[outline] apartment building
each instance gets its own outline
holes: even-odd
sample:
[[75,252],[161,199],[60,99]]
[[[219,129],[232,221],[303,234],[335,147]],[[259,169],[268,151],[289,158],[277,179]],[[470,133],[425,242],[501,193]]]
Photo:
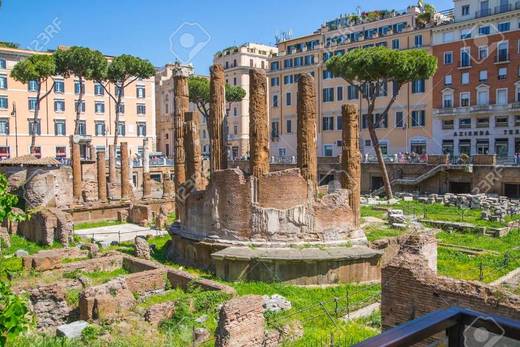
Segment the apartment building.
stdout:
[[507,0],[455,0],[454,22],[448,25],[432,28],[433,53],[438,59],[439,67],[434,79],[435,91],[433,99],[434,133],[437,150],[457,156],[463,154],[495,154],[499,157],[510,157],[520,151],[520,2]]
[[[374,152],[368,131],[367,104],[352,86],[326,69],[324,62],[334,55],[339,55],[356,48],[376,46],[384,46],[395,49],[423,48],[431,51],[431,29],[417,26],[416,20],[421,10],[412,6],[404,11],[375,11],[364,16],[342,16],[321,26],[315,33],[278,43],[278,53],[269,59],[271,134],[271,155],[277,157],[291,157],[296,155],[296,126],[297,80],[299,74],[310,73],[315,77],[317,96],[317,152],[319,156],[331,157],[339,155],[341,151],[341,106],[346,103],[354,103],[358,105],[362,116],[360,120],[360,148],[364,154],[373,154]],[[382,114],[393,93],[393,84],[389,80],[376,105],[375,116],[381,125],[376,131],[379,137],[383,153],[412,152],[420,153],[431,152],[433,148],[432,137],[432,79],[416,81],[402,86],[395,103],[387,114]]]
[[[121,118],[116,130],[115,121],[115,104],[99,84],[87,80],[83,86],[85,91],[79,125],[80,133],[99,150],[105,150],[112,143],[115,131],[119,131],[119,141],[128,142],[130,151],[135,154],[141,152],[144,137],[149,137],[155,144],[155,96],[153,79],[136,81],[125,88],[124,92]],[[9,76],[16,63],[33,54],[51,54],[51,53],[1,47],[0,52],[0,159],[30,154],[31,135],[36,99],[36,82],[25,84],[16,81]],[[76,115],[75,107],[81,85],[75,77],[66,78],[54,76],[55,83],[52,91],[53,80],[49,79],[42,88],[42,93],[50,92],[47,98],[42,101],[38,119],[34,129],[36,133],[36,156],[41,157],[54,157],[60,159],[69,157],[69,135],[73,135]],[[109,84],[109,90],[114,91],[114,86]],[[82,146],[83,156],[86,149]]]
[[215,54],[213,60],[214,64],[219,64],[224,67],[226,83],[232,85],[240,86],[246,91],[246,95],[241,102],[227,103],[226,109],[226,126],[227,132],[228,154],[229,158],[233,160],[242,158],[247,156],[249,152],[249,68],[257,68],[268,69],[268,58],[278,51],[276,47],[253,43],[246,43],[240,46],[229,47]]
[[[175,66],[174,64],[166,64],[165,66],[157,70],[155,77],[155,95],[156,125],[157,151],[162,152],[166,157],[170,158],[174,157],[174,92],[173,73]],[[204,156],[209,156],[209,137],[207,129],[207,125],[205,117],[201,114],[193,103],[190,103],[189,110],[198,114],[200,118],[200,131],[201,149]]]

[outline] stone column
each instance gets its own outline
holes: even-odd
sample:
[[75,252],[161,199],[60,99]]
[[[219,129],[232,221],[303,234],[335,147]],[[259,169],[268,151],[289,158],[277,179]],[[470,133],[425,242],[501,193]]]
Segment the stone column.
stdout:
[[93,161],[96,160],[96,149],[94,145],[92,144],[90,144],[89,147],[89,160]]
[[163,176],[163,196],[161,196],[165,199],[168,199],[173,197],[173,192],[174,192],[173,188],[173,184],[168,173],[164,173]]
[[298,83],[297,116],[297,166],[300,168],[302,176],[306,179],[312,181],[315,186],[317,185],[317,165],[316,142],[316,98],[314,82],[314,78],[309,74],[301,74]]
[[203,189],[202,174],[202,162],[201,147],[199,133],[199,117],[198,113],[186,112],[185,116],[184,135],[184,145],[186,153],[186,175],[188,180],[192,181],[190,185],[198,190]]
[[225,144],[226,140],[223,133],[225,108],[225,83],[224,70],[221,65],[215,64],[210,69],[210,112],[208,122],[208,129],[210,141],[210,172],[212,173],[218,170],[222,170],[227,168],[227,152],[225,148]]
[[352,104],[347,104],[342,106],[342,118],[343,122],[342,137],[342,154],[341,169],[344,170],[341,176],[342,180],[342,187],[349,190],[349,204],[354,213],[355,221],[355,225],[359,227],[360,221],[360,200],[361,160],[361,156],[359,146],[359,119],[358,110],[356,106]]
[[111,144],[110,144],[108,150],[109,148],[109,180],[111,184],[115,184],[117,179],[116,178],[116,149],[115,145]]
[[82,188],[82,179],[81,160],[80,147],[79,143],[74,142],[73,136],[71,136],[70,145],[71,143],[71,158],[73,181],[73,199],[75,203],[81,202]]
[[149,161],[149,141],[146,137],[143,141],[143,198],[147,198],[151,197],[151,192],[152,188],[151,183]]
[[120,173],[121,175],[121,200],[125,200],[129,199],[131,190],[129,179],[129,160],[128,145],[125,141],[120,143],[121,157]]
[[97,153],[97,172],[98,194],[98,200],[102,202],[107,202],[107,188],[106,173],[106,169],[105,152],[101,151]]
[[250,82],[249,97],[249,108],[250,120],[249,130],[250,152],[250,170],[252,174],[257,177],[269,173],[269,146],[267,104],[267,80],[265,70],[259,69],[249,69]]

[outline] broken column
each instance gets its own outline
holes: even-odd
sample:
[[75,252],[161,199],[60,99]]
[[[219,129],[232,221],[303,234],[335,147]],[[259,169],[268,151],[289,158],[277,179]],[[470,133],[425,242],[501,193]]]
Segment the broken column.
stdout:
[[90,144],[89,147],[89,160],[93,161],[96,160],[96,149],[94,145],[92,144]]
[[314,85],[314,78],[309,74],[301,74],[298,83],[297,118],[297,165],[300,170],[302,175],[305,179],[310,180],[317,186],[317,165],[316,142],[316,97]]
[[265,70],[261,69],[250,69],[249,73],[250,79],[249,99],[250,99],[249,111],[250,115],[249,137],[250,145],[250,170],[252,174],[257,177],[269,173],[269,149],[267,103],[267,80]]
[[173,184],[168,173],[164,173],[163,176],[163,194],[162,198],[165,199],[169,199],[173,197],[173,195],[174,189]]
[[221,65],[215,64],[210,69],[210,109],[208,123],[208,129],[210,140],[210,172],[212,173],[218,170],[222,170],[227,168],[227,157],[224,134],[223,134],[225,107],[225,83],[224,70]]
[[149,141],[146,137],[143,141],[143,198],[147,198],[151,197],[151,189],[152,191],[150,174],[149,157]]
[[187,179],[191,181],[191,186],[198,190],[203,189],[202,174],[202,164],[201,147],[199,133],[199,115],[192,112],[186,112],[185,116],[184,135],[184,144],[186,156],[186,173]]
[[80,144],[75,142],[73,136],[71,136],[71,158],[72,164],[73,186],[73,200],[77,203],[81,201],[82,188],[81,185],[82,180],[81,159],[80,148]]
[[111,184],[115,184],[116,182],[116,152],[115,145],[110,143],[109,148],[109,180]]
[[121,179],[121,199],[126,200],[130,198],[131,188],[129,180],[129,160],[128,145],[125,141],[120,143],[121,157],[121,165],[120,169]]
[[359,138],[358,111],[356,106],[352,104],[347,104],[342,106],[342,119],[343,123],[342,136],[342,155],[341,168],[344,170],[341,176],[342,180],[342,187],[349,190],[349,204],[353,211],[354,217],[354,222],[357,227],[360,223],[360,198],[361,156],[359,146]]
[[105,157],[105,152],[101,151],[97,153],[97,172],[98,194],[98,200],[102,202],[106,202],[107,200],[107,190],[106,171],[105,164],[106,166]]

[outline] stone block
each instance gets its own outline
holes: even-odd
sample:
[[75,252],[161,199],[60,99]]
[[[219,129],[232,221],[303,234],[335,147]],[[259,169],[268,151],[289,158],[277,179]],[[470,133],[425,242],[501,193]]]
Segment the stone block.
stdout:
[[69,338],[71,339],[76,338],[80,338],[82,334],[82,332],[89,324],[88,322],[79,320],[81,321],[77,321],[59,326],[56,330],[56,335],[59,336]]
[[164,303],[157,304],[148,308],[144,315],[145,320],[153,325],[158,325],[162,321],[171,318],[175,310],[175,302],[166,302]]

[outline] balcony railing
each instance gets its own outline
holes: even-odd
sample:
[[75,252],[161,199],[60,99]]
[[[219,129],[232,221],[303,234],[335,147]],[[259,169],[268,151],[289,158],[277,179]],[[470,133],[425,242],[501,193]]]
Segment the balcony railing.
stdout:
[[493,12],[491,8],[486,8],[488,9],[482,9],[478,11],[476,11],[475,16],[477,18],[479,18],[489,16],[493,14]]
[[494,12],[496,14],[512,11],[513,9],[513,5],[511,4],[505,4],[497,6],[496,5]]
[[490,345],[497,345],[492,341],[497,341],[503,340],[505,346],[509,340],[513,346],[520,341],[520,322],[516,320],[488,314],[457,307],[453,307],[445,310],[434,311],[419,318],[405,323],[395,328],[386,331],[379,335],[364,341],[354,346],[357,347],[374,347],[409,346],[424,341],[428,338],[445,331],[447,339],[447,346],[466,346],[475,345],[474,342],[480,345],[485,345],[478,340],[482,335],[478,333],[484,330],[489,334],[487,341],[491,341]]

